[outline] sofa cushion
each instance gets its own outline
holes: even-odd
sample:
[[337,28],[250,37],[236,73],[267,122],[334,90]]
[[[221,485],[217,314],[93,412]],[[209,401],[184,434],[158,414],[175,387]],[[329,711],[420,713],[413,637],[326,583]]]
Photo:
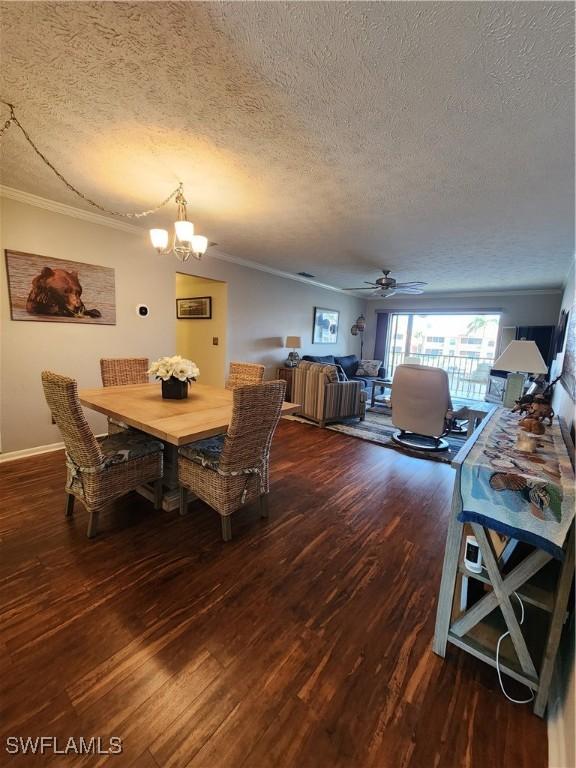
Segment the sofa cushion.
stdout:
[[317,363],[335,365],[335,359],[333,355],[317,356],[306,355],[301,358],[306,361]]
[[356,374],[359,363],[360,362],[356,355],[350,355],[342,357],[335,357],[335,364],[340,365],[348,378],[348,379],[353,378]]
[[377,377],[382,364],[382,360],[367,360],[363,359],[360,362],[355,375],[361,377],[365,376],[372,377]]

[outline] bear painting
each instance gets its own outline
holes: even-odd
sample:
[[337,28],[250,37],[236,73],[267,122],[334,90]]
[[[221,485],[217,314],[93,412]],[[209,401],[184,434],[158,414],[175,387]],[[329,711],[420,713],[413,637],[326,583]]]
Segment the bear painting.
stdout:
[[87,309],[82,300],[82,289],[77,271],[69,271],[44,267],[41,273],[33,279],[32,288],[28,297],[26,307],[27,312],[31,314],[56,315],[63,317],[89,317],[96,318],[101,317],[101,312],[97,309]]
[[83,323],[115,324],[115,296],[114,269],[6,250],[6,259],[10,294],[11,316],[13,320],[27,320]]

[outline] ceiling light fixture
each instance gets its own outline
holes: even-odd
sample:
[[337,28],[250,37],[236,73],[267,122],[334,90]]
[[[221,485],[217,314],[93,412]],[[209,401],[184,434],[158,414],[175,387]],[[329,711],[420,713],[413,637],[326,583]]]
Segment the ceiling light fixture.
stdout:
[[169,232],[164,229],[154,228],[150,230],[151,243],[158,253],[162,255],[172,253],[182,262],[187,262],[191,255],[200,260],[208,248],[208,240],[204,235],[194,235],[194,224],[187,219],[187,202],[184,196],[183,186],[181,182],[174,200],[177,206],[177,219],[174,223],[174,233],[171,247],[168,247],[169,241]]
[[192,256],[199,260],[205,253],[209,244],[207,238],[202,235],[194,235],[194,224],[187,220],[187,202],[184,197],[183,184],[180,182],[177,188],[155,208],[138,212],[120,212],[109,209],[95,201],[79,190],[52,164],[36,145],[20,122],[16,114],[14,105],[1,99],[0,102],[9,108],[11,114],[0,128],[0,138],[13,125],[17,126],[30,146],[38,156],[52,171],[68,189],[89,205],[109,215],[129,219],[140,219],[148,216],[165,207],[173,198],[177,205],[177,219],[174,225],[174,236],[172,246],[168,249],[169,235],[168,230],[160,229],[150,229],[150,237],[152,244],[160,254],[173,253],[180,261],[185,262]]

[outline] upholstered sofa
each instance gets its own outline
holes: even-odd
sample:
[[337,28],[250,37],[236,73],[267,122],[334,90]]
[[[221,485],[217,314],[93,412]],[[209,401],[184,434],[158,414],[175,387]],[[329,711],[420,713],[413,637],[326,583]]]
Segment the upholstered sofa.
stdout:
[[292,401],[301,405],[299,415],[314,421],[323,427],[328,423],[350,418],[364,419],[366,406],[366,394],[360,381],[339,381],[336,365],[325,365],[308,361],[302,361],[294,371],[293,378]]
[[335,365],[340,367],[348,380],[361,382],[363,387],[368,387],[371,381],[377,378],[385,378],[385,369],[382,365],[379,369],[377,376],[372,376],[356,375],[361,361],[356,355],[351,355],[336,357],[331,355],[321,356],[314,356],[306,355],[301,359],[304,361],[326,364]]

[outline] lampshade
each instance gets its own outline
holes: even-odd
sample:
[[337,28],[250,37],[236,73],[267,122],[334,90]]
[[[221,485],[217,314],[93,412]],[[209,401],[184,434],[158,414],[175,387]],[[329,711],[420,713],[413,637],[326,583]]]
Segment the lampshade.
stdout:
[[293,349],[301,349],[301,337],[297,336],[287,336],[286,338],[285,347]]
[[193,223],[185,220],[179,220],[174,223],[174,225],[177,239],[181,241],[191,242],[192,238],[194,234],[194,228]]
[[544,374],[548,372],[548,368],[545,363],[535,342],[533,341],[517,340],[511,342],[500,356],[493,364],[494,369],[512,372],[517,372],[537,374]]
[[150,237],[153,247],[159,250],[163,250],[167,248],[169,235],[167,230],[163,229],[150,229]]
[[361,314],[357,319],[355,325],[356,323],[357,328],[360,333],[364,332],[366,325],[366,320],[363,314]]

